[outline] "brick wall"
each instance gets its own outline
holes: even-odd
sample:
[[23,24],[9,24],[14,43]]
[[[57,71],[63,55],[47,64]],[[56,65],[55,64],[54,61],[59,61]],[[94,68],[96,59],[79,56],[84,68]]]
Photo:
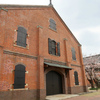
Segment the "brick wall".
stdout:
[[[84,71],[81,52],[80,45],[79,43],[65,24],[52,6],[9,6],[1,5],[1,7],[3,7],[9,11],[7,12],[3,10],[0,10],[0,41],[0,65],[1,63],[0,70],[0,90],[3,91],[8,91],[8,89],[13,89],[12,83],[13,85],[14,81],[14,70],[16,65],[19,64],[23,64],[28,72],[29,73],[25,73],[25,83],[29,85],[24,87],[30,89],[26,92],[28,92],[32,90],[38,90],[38,98],[41,98],[41,100],[46,97],[45,83],[44,68],[44,61],[48,61],[50,62],[68,66],[72,68],[73,68],[70,72],[69,70],[69,74],[67,77],[67,81],[65,82],[65,86],[68,87],[74,87],[75,85],[74,75],[74,71],[78,71],[79,80],[79,84],[81,87],[86,85],[85,80]],[[24,48],[24,47],[17,46],[15,43],[16,30],[18,29],[18,26],[23,26],[27,31],[28,37],[28,47]],[[56,41],[56,42],[60,42],[60,56],[55,56],[48,53],[48,38],[49,38]],[[54,19],[56,23],[57,29],[57,31],[54,31],[49,28],[49,20],[50,18]],[[72,60],[72,57],[71,48],[74,47],[76,52],[76,60]],[[10,92],[7,94],[11,95],[14,94]],[[64,69],[62,69],[64,72],[62,73],[65,73]],[[43,95],[42,91],[45,91]],[[70,80],[69,84],[68,80]],[[65,91],[67,90],[66,88]],[[63,92],[66,93],[68,92]]]

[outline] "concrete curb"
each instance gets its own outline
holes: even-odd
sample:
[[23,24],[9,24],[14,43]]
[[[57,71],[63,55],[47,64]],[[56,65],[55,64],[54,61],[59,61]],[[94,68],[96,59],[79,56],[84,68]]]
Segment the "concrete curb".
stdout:
[[66,100],[64,99],[75,97],[80,95],[77,94],[61,94],[57,95],[47,96],[45,100]]

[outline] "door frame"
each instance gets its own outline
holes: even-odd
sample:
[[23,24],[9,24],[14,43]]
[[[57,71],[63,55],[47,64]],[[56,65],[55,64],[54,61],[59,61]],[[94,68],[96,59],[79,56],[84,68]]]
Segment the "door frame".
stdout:
[[46,74],[51,71],[54,71],[60,74],[62,78],[62,90],[63,94],[67,94],[67,78],[65,74],[65,70],[61,68],[53,67],[49,66],[51,67],[46,68],[45,72],[44,70],[44,75],[45,81],[44,79],[45,83],[45,92],[46,90]]
[[63,93],[62,89],[63,91],[62,87],[63,89],[62,84],[62,78],[61,74],[57,73],[59,72],[53,71],[49,71],[46,75],[46,89],[47,95],[52,95],[59,94],[63,94]]

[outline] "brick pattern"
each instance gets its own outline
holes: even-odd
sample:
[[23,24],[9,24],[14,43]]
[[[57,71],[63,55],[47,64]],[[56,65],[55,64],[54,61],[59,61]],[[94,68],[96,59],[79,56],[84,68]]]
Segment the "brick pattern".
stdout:
[[87,92],[84,90],[84,86],[76,86],[72,87],[68,87],[68,93],[75,94],[83,92]]
[[3,74],[5,74],[12,73],[13,69],[13,64],[11,60],[9,59],[6,60],[8,61],[4,61],[4,69]]
[[[0,68],[3,70],[0,70],[0,87],[1,87],[0,91],[4,91],[6,92],[2,92],[2,95],[0,99],[2,100],[3,96],[8,95],[9,100],[13,100],[13,98],[20,100],[24,97],[24,100],[30,100],[34,99],[39,98],[38,100],[42,100],[44,99],[46,95],[46,91],[45,82],[46,73],[51,70],[54,70],[60,73],[63,77],[63,86],[64,93],[67,93],[67,88],[70,89],[67,87],[73,87],[75,86],[74,82],[74,71],[77,71],[79,76],[80,87],[84,86],[86,85],[84,81],[85,80],[84,75],[84,70],[83,66],[81,53],[79,48],[80,44],[79,43],[65,24],[52,6],[21,6],[15,5],[17,6],[11,5],[2,5],[0,6],[8,10],[8,12],[4,11],[5,10],[0,10],[0,30],[2,34],[0,34],[0,52],[2,55],[0,58],[1,67]],[[26,68],[27,73],[25,73],[25,82],[27,85],[26,87],[30,90],[24,91],[26,90],[20,91],[8,91],[8,89],[13,89],[13,87],[11,86],[14,82],[14,71],[12,72],[17,64],[23,64]],[[16,46],[14,41],[16,40],[16,36],[15,35],[17,29],[19,25],[24,26],[27,30],[28,36],[28,40],[29,48],[24,48],[20,46]],[[49,38],[56,41],[56,42],[60,42],[60,56],[56,56],[48,54],[48,38]],[[73,68],[71,71],[67,70],[66,78],[65,75],[65,69],[51,67],[47,68],[44,72],[44,62],[54,63],[55,64],[66,65]],[[56,23],[57,27],[57,31],[54,31],[49,28],[49,19],[52,18]],[[72,60],[72,55],[71,48],[75,48],[76,54],[76,60]],[[73,88],[73,92],[74,90],[76,88]],[[3,98],[7,99],[6,98],[7,96]],[[65,46],[65,42],[66,40],[66,44]],[[17,98],[20,97],[20,99]],[[72,66],[70,65],[73,64]],[[80,66],[82,67],[77,67]],[[20,95],[22,96],[17,96]]]
[[10,84],[6,81],[0,81],[0,90],[4,90],[3,91],[10,89]]

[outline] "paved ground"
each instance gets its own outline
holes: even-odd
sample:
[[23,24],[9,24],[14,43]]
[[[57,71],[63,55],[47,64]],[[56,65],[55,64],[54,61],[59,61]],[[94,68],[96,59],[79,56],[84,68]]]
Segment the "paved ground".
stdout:
[[100,100],[100,89],[97,93],[96,91],[92,93],[89,93],[75,97],[70,98],[66,99],[62,99],[65,100]]
[[46,100],[66,100],[66,98],[69,98],[78,96],[80,95],[74,94],[66,94],[68,95],[64,94],[57,94],[59,95],[54,95],[48,96],[47,95]]
[[100,100],[100,90],[98,91],[93,91],[93,93],[89,93],[85,94],[79,96],[66,99],[63,100]]
[[[58,95],[48,96],[47,95],[46,100],[100,100],[100,90],[98,91],[89,91],[89,93],[81,94],[82,95],[78,94],[66,94],[68,95],[64,94]],[[90,93],[91,92],[93,93]]]

